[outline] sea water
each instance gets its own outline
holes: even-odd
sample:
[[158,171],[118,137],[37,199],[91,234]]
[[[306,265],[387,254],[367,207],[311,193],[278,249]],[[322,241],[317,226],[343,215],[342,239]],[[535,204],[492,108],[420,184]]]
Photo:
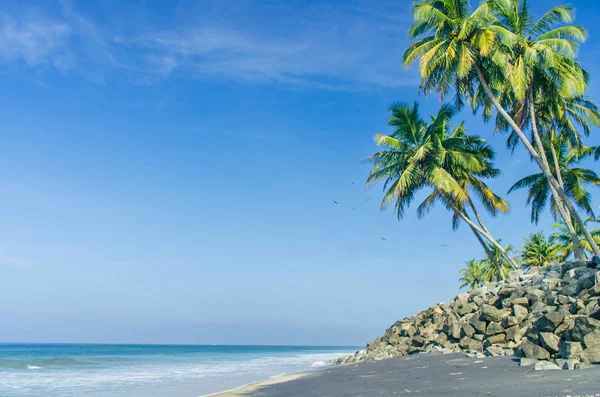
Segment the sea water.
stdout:
[[341,347],[257,346],[193,346],[171,345],[96,345],[74,344],[1,344],[0,349],[0,396],[15,396],[74,397],[84,396],[101,397],[196,397],[236,388],[254,382],[289,373],[315,369],[325,365],[328,360],[353,352],[357,348]]

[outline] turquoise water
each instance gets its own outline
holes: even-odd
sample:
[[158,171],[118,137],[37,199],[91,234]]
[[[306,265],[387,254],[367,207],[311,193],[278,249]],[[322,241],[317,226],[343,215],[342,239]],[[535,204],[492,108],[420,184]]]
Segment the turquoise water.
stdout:
[[197,397],[235,388],[243,385],[283,374],[313,369],[324,366],[326,361],[358,349],[351,347],[248,346],[103,345],[20,344],[0,344],[0,396],[16,396],[72,397],[79,396],[108,397],[167,397]]

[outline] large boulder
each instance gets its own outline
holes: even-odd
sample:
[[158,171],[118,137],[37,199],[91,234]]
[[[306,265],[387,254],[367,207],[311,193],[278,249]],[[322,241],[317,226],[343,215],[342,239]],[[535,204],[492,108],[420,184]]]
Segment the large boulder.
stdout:
[[540,360],[550,360],[550,353],[543,348],[526,339],[521,345],[522,352],[525,357]]
[[460,340],[459,345],[462,348],[470,352],[477,352],[483,349],[483,343],[474,339],[467,337],[465,337]]
[[574,320],[574,324],[572,329],[566,333],[566,340],[583,342],[585,336],[591,333],[600,328],[600,321],[584,316],[577,316]]
[[560,354],[563,359],[579,359],[581,354],[583,350],[582,346],[580,342],[565,341],[561,341],[560,346]]
[[553,354],[559,353],[560,348],[559,350],[560,338],[553,333],[545,332],[540,332],[539,339],[543,348]]
[[553,311],[545,315],[538,320],[536,324],[537,329],[541,332],[554,332],[557,327],[561,324],[566,316],[566,314],[562,312]]
[[501,310],[493,306],[488,304],[482,305],[482,314],[483,318],[489,322],[495,322],[499,323],[506,317],[510,316],[510,311],[506,310],[507,309]]

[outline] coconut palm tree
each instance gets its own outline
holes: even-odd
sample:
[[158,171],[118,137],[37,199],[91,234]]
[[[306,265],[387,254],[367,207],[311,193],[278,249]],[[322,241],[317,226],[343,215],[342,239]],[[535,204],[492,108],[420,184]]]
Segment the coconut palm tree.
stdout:
[[[590,216],[594,216],[591,201],[591,196],[586,187],[590,185],[600,187],[600,177],[591,169],[577,167],[581,161],[593,155],[595,148],[581,145],[574,146],[565,135],[556,136],[552,134],[543,142],[547,152],[552,152],[556,160],[550,164],[552,172],[559,175],[565,191],[582,211]],[[550,202],[550,208],[554,219],[558,220],[558,203],[555,196],[551,194],[551,186],[542,172],[525,177],[518,181],[510,188],[509,193],[526,188],[528,189],[527,205],[531,205],[531,221],[537,225],[541,214]]]
[[[558,244],[561,248],[561,260],[567,260],[569,256],[573,253],[573,241],[567,228],[563,222],[553,224],[552,227],[558,231],[550,236],[550,242]],[[593,255],[593,252],[591,247],[578,228],[577,230],[581,245],[585,251]],[[600,244],[600,228],[591,231],[592,235],[598,244]],[[588,217],[585,222],[587,226],[592,223],[598,223],[599,221],[592,217]]]
[[547,240],[542,232],[538,232],[530,235],[522,245],[521,256],[523,266],[527,269],[534,267],[543,266],[553,261],[558,260],[561,252],[561,245],[553,243]]
[[[414,23],[409,33],[416,40],[404,54],[405,67],[419,59],[422,80],[421,89],[424,93],[435,92],[445,96],[454,87],[457,104],[463,105],[465,99],[475,108],[484,107],[484,117],[490,117],[492,106],[504,121],[517,135],[548,180],[554,194],[562,201],[569,216],[561,213],[567,222],[572,218],[580,227],[596,254],[600,254],[600,250],[583,223],[572,202],[551,171],[541,143],[535,115],[535,98],[540,97],[544,89],[559,93],[564,97],[577,97],[584,94],[587,84],[587,75],[574,59],[579,42],[584,38],[584,30],[575,26],[555,26],[559,23],[569,23],[572,19],[572,11],[567,7],[556,7],[550,10],[534,23],[529,14],[527,2],[516,0],[487,0],[472,12],[468,0],[423,0],[414,4]],[[511,116],[511,104],[516,102],[522,103],[530,117],[530,127],[537,150],[524,133],[525,125]]]
[[[514,267],[507,257],[512,259],[511,253],[515,251],[511,245],[505,246],[500,245],[500,247],[494,245],[488,244],[490,253],[483,261],[487,268],[486,276],[487,280],[495,282],[505,280],[511,270],[514,270]],[[500,240],[497,241],[501,244]]]
[[[505,66],[507,90],[509,94],[505,96],[511,117],[518,122],[520,127],[530,126],[531,140],[539,154],[543,169],[552,169],[550,161],[556,162],[556,154],[552,145],[548,153],[544,144],[544,134],[558,131],[552,127],[557,127],[561,133],[567,134],[574,144],[581,144],[580,137],[574,123],[579,124],[583,129],[584,133],[589,134],[588,119],[597,124],[598,118],[597,106],[583,97],[587,86],[588,74],[575,60],[580,44],[587,37],[583,27],[570,25],[560,26],[572,22],[574,12],[570,7],[560,6],[552,9],[536,22],[532,19],[527,0],[488,0],[498,20],[505,29],[515,36],[508,44],[508,50],[500,50],[509,55]],[[555,163],[552,175],[557,181],[558,190],[549,179],[549,191],[552,195],[555,208],[563,219],[575,242],[575,255],[581,258],[584,254],[582,248],[578,245],[573,220],[581,224],[582,221],[578,214],[573,215],[568,207],[569,203],[564,203],[560,192],[571,198],[563,182],[560,172]]]
[[487,265],[483,261],[479,260],[472,259],[466,262],[466,267],[460,270],[461,277],[460,279],[461,283],[460,288],[469,287],[469,290],[473,290],[482,287],[485,282],[490,281],[486,279],[486,275],[488,270]]
[[[491,162],[494,156],[493,150],[479,137],[468,135],[463,124],[451,129],[449,123],[457,111],[453,106],[443,105],[437,115],[433,116],[429,124],[420,117],[418,105],[398,104],[392,106],[389,124],[395,129],[391,135],[379,134],[375,136],[375,143],[384,149],[365,160],[373,164],[367,183],[367,187],[378,182],[384,182],[384,197],[382,203],[382,211],[393,203],[398,217],[402,218],[417,192],[424,189],[432,189],[430,193],[418,208],[418,213],[421,218],[439,202],[453,212],[455,218],[453,222],[456,227],[459,219],[467,223],[478,237],[483,237],[502,251],[503,247],[495,240],[477,213],[477,224],[469,215],[466,208],[475,208],[470,192],[477,192],[486,209],[493,209],[491,213],[508,212],[508,205],[488,188],[482,179],[499,175],[499,170],[495,169]],[[487,251],[487,245],[483,244]]]

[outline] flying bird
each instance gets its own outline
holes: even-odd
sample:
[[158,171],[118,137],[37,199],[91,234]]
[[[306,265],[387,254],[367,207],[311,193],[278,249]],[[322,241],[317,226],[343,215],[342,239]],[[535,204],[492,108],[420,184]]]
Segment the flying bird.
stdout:
[[370,199],[366,199],[365,201],[370,201]]
[[353,185],[356,183],[353,181],[352,184]]
[[352,208],[353,212],[355,209],[356,208]]
[[383,237],[379,237],[384,241],[387,241],[387,239]]
[[332,201],[337,205],[339,205],[339,203],[335,200]]
[[441,246],[446,247],[448,246],[444,244],[440,244],[442,245]]

